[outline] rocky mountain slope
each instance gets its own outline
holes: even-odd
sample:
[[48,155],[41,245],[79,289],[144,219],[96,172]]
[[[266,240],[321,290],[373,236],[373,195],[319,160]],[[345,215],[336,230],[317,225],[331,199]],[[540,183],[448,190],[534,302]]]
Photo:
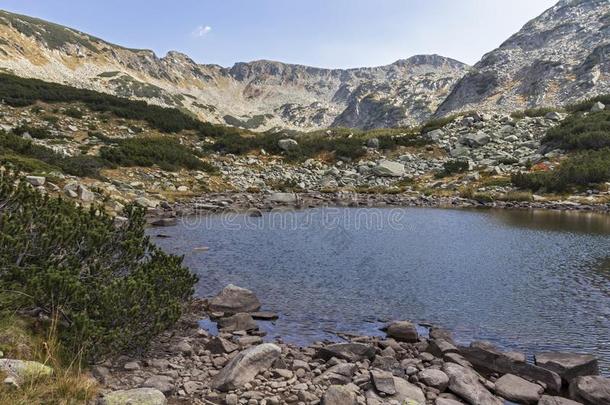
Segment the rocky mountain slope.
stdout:
[[442,116],[470,109],[507,112],[520,109],[544,106],[554,107],[604,93],[610,93],[610,65],[607,54],[610,47],[610,3],[606,0],[564,0],[527,24],[497,49],[487,54],[472,69],[460,62],[437,55],[417,55],[386,66],[350,69],[324,69],[263,60],[236,64],[230,68],[196,63],[186,55],[173,51],[160,58],[151,51],[127,49],[75,30],[34,18],[0,11],[0,68],[20,76],[39,78],[188,110],[205,120],[260,131],[275,127],[308,130],[339,126],[369,129],[419,124],[434,116]]
[[463,63],[436,55],[416,56],[381,67],[350,69],[324,69],[266,61],[236,64],[231,68],[197,64],[187,56],[177,52],[171,52],[159,59],[152,51],[127,49],[74,30],[33,18],[1,11],[0,16],[0,67],[21,76],[38,78],[145,100],[162,105],[188,109],[203,119],[258,130],[278,126],[299,129],[323,128],[337,125],[366,128],[411,125],[429,118],[467,68]]
[[517,33],[512,36],[498,48],[486,54],[459,82],[437,111],[436,116],[472,109],[505,112],[536,107],[555,107],[597,95],[610,93],[610,0],[562,0],[540,16],[530,21]]

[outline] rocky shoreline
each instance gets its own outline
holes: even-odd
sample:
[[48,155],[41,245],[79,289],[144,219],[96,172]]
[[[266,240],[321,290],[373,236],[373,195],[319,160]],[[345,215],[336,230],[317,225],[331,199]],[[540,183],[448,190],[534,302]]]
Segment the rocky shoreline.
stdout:
[[[94,367],[91,373],[104,387],[99,404],[225,404],[229,405],[304,404],[346,405],[419,404],[451,405],[466,404],[479,405],[512,403],[549,405],[610,404],[610,379],[600,376],[596,358],[589,354],[560,353],[554,352],[536,353],[534,363],[528,363],[526,354],[501,351],[486,342],[474,342],[465,347],[456,345],[449,331],[431,325],[427,336],[420,335],[414,323],[402,320],[389,323],[385,329],[386,337],[340,335],[342,342],[321,341],[306,347],[298,347],[281,341],[265,342],[255,319],[273,319],[275,314],[260,311],[261,303],[250,290],[229,285],[215,297],[195,300],[177,325],[157,338],[142,356],[131,358],[125,357],[109,360]],[[199,321],[207,316],[218,323],[219,332],[216,336],[201,328]]]

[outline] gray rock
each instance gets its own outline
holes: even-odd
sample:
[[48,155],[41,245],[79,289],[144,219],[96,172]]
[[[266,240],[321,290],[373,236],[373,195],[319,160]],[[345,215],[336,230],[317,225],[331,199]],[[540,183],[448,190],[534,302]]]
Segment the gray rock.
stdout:
[[294,193],[275,192],[277,193],[272,193],[268,199],[272,202],[286,204],[293,204],[297,202],[297,195]]
[[399,177],[405,175],[405,169],[404,164],[397,162],[390,161],[386,160],[381,160],[372,170],[375,175],[385,177]]
[[219,329],[224,332],[244,331],[253,330],[257,328],[257,324],[252,317],[252,316],[247,313],[238,313],[228,317],[222,318],[217,321]]
[[35,380],[35,379],[49,376],[53,374],[53,369],[50,367],[34,361],[29,361],[13,359],[0,359],[0,371],[7,375],[15,378],[18,383],[28,380]]
[[270,368],[274,361],[280,357],[281,351],[280,347],[274,344],[266,343],[251,348],[240,353],[231,360],[214,378],[211,383],[212,388],[222,391],[228,391],[240,387],[254,379],[259,373]]
[[598,101],[599,102],[594,103],[590,111],[594,113],[597,112],[603,111],[606,107],[604,104]]
[[496,393],[508,400],[520,403],[531,404],[537,403],[541,396],[544,390],[540,385],[533,383],[512,374],[505,374],[495,382]]
[[160,391],[165,394],[171,393],[174,389],[174,382],[172,378],[168,376],[164,375],[153,375],[146,380],[142,385],[143,387],[152,388]]
[[357,365],[350,363],[341,363],[331,367],[322,374],[313,380],[314,384],[327,383],[338,385],[343,385],[347,384],[351,382],[353,376],[357,369]]
[[425,396],[423,392],[419,387],[415,385],[410,383],[403,379],[398,377],[394,377],[394,384],[396,388],[397,393],[390,398],[395,400],[402,404],[402,403],[406,403],[410,405],[415,401],[414,403],[423,405],[426,403]]
[[158,201],[153,200],[145,197],[140,197],[135,199],[135,203],[140,206],[144,208],[155,208],[159,205]]
[[566,398],[555,396],[543,395],[540,399],[538,403],[538,405],[582,405],[582,403],[581,402],[577,402]]
[[360,343],[338,343],[336,344],[332,344],[319,349],[317,353],[317,356],[326,360],[334,357],[352,362],[357,362],[366,359],[372,360],[375,355],[375,350],[372,346]]
[[104,397],[100,399],[99,404],[102,405],[164,405],[168,403],[164,394],[158,390],[153,388],[138,388],[136,389],[115,391],[104,395]]
[[561,121],[563,117],[562,116],[562,115],[557,112],[553,112],[555,111],[551,112],[548,112],[545,116],[545,118],[554,121]]
[[247,289],[236,286],[232,284],[229,284],[216,296],[211,299],[209,303],[209,309],[213,312],[223,312],[233,314],[243,312],[254,312],[259,310],[261,306],[261,303],[253,292]]
[[278,147],[283,150],[285,151],[289,151],[294,150],[299,147],[298,146],[298,142],[296,140],[292,139],[282,139],[278,141]]
[[610,405],[610,379],[600,376],[583,376],[575,378],[571,383],[569,387],[570,397],[587,405]]
[[485,372],[493,372],[501,374],[511,373],[530,380],[543,382],[550,393],[559,393],[561,386],[561,379],[558,374],[550,370],[534,365],[517,361],[507,356],[496,349],[492,345],[485,342],[474,342],[468,347],[460,347],[460,354],[476,368]]
[[91,202],[95,200],[95,194],[82,185],[79,185],[77,190],[78,194],[78,197],[84,202]]
[[446,389],[449,383],[449,377],[442,371],[437,369],[429,368],[421,371],[418,375],[418,379],[427,386],[435,388],[442,392]]
[[408,321],[396,321],[388,325],[386,331],[387,335],[399,341],[410,343],[414,343],[418,341],[419,336],[416,327],[412,322]]
[[377,370],[371,370],[370,372],[371,378],[375,387],[377,391],[383,394],[390,395],[394,395],[397,391],[394,382],[392,373],[387,371]]
[[599,371],[597,359],[593,355],[558,352],[543,352],[535,355],[535,363],[539,366],[555,372],[560,375],[562,379],[568,383],[578,376],[598,375]]
[[378,138],[371,138],[367,140],[367,147],[375,149],[378,149],[380,144]]
[[220,354],[229,353],[233,352],[239,348],[236,344],[224,338],[220,337],[214,337],[205,345],[205,349],[210,351],[213,354]]
[[491,139],[489,135],[481,131],[477,131],[479,132],[472,134],[472,133],[465,136],[460,140],[460,143],[475,148],[483,146],[490,142]]
[[449,389],[472,405],[503,405],[503,401],[491,394],[479,381],[479,375],[473,370],[466,368],[454,363],[444,363],[443,370],[449,378]]
[[353,391],[346,387],[338,385],[331,385],[325,393],[322,399],[322,405],[357,405],[357,401],[355,393]]
[[442,129],[436,129],[428,132],[423,135],[424,139],[431,141],[437,141],[441,139],[444,135],[444,133]]
[[26,176],[25,180],[33,186],[37,187],[42,186],[45,184],[46,180],[46,178],[42,176]]

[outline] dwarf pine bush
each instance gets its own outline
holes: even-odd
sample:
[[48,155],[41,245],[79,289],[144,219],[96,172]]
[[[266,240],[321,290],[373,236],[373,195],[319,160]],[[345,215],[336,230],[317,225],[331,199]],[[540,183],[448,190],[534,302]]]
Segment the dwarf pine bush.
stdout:
[[43,196],[25,182],[5,173],[0,178],[0,293],[11,296],[11,309],[40,308],[49,315],[59,316],[62,326],[59,332],[65,346],[75,352],[82,351],[87,360],[94,360],[106,354],[140,350],[156,335],[170,326],[179,318],[182,305],[192,294],[197,278],[181,264],[183,258],[164,253],[145,236],[143,211],[133,206],[126,208],[127,223],[116,226],[112,218],[96,207],[85,209],[60,198]]

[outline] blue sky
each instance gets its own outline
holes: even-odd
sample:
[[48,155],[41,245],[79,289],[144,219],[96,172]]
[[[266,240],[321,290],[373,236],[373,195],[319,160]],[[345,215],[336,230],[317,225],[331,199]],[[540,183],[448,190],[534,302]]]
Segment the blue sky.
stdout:
[[76,28],[114,43],[129,47],[152,49],[161,57],[170,49],[184,52],[200,63],[216,63],[227,67],[236,62],[266,59],[324,67],[351,67],[384,65],[415,54],[436,53],[473,64],[485,53],[496,47],[530,20],[554,4],[555,0],[173,0],[0,0],[0,8],[41,18]]

